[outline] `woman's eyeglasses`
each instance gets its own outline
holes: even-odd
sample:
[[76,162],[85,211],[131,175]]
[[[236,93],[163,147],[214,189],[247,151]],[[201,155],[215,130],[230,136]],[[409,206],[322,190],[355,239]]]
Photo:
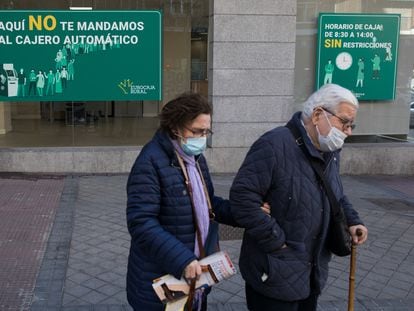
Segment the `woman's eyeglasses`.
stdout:
[[184,127],[194,135],[192,136],[200,137],[209,136],[213,135],[213,132],[209,129],[191,129],[186,127]]

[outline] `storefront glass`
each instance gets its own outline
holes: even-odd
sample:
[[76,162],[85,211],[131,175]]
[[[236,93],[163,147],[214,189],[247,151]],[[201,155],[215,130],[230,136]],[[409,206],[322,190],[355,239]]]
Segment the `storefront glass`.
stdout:
[[95,10],[161,10],[163,14],[163,101],[122,101],[78,102],[0,102],[0,147],[45,147],[142,145],[151,138],[158,126],[158,114],[163,104],[180,93],[192,90],[207,95],[207,55],[208,1],[202,0],[127,0],[113,1],[105,0],[51,1],[11,0],[0,0],[0,9],[29,10],[65,10],[71,7],[90,7]]
[[353,134],[362,137],[384,136],[394,139],[405,139],[407,135],[413,137],[414,117],[414,107],[411,108],[411,119],[410,116],[410,106],[414,106],[414,1],[409,0],[399,1],[380,0],[376,1],[350,0],[297,0],[297,30],[295,76],[295,94],[296,110],[301,110],[300,106],[309,94],[315,90],[315,71],[317,43],[317,19],[320,12],[341,13],[394,13],[401,14],[397,75],[396,98],[392,101],[361,101],[361,105],[357,120],[357,128]]

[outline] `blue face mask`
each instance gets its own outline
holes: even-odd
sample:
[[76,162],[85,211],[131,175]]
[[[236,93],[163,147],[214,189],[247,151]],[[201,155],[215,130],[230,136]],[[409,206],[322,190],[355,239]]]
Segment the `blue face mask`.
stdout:
[[190,156],[194,156],[198,155],[202,153],[206,150],[207,137],[196,137],[194,138],[186,138],[186,143],[183,142],[183,138],[181,141],[181,146],[183,150],[186,154]]

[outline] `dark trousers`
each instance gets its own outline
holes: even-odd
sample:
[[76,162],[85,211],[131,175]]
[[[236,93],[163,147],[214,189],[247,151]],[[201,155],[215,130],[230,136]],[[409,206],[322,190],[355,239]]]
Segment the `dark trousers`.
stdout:
[[317,311],[317,302],[318,296],[312,294],[307,298],[303,300],[295,301],[290,302],[273,299],[263,295],[255,291],[251,286],[246,283],[246,288],[245,286],[246,294],[247,306],[250,311]]

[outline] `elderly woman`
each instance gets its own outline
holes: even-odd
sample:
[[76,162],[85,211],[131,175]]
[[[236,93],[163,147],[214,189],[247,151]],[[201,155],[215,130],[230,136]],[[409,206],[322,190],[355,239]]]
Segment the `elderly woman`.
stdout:
[[[169,102],[163,107],[160,117],[160,128],[152,139],[141,151],[131,171],[127,185],[128,200],[127,205],[127,223],[131,238],[131,242],[127,278],[127,294],[130,305],[136,310],[154,311],[165,309],[152,287],[153,280],[165,274],[171,274],[178,278],[184,277],[188,280],[193,280],[201,274],[201,267],[198,260],[217,249],[218,236],[216,224],[213,220],[234,226],[235,223],[231,215],[229,201],[215,196],[213,187],[206,161],[202,153],[206,149],[207,137],[213,133],[210,131],[212,108],[205,98],[196,94],[184,94]],[[196,293],[192,310],[206,310],[206,293]]]
[[[246,282],[246,297],[249,310],[256,311],[284,310],[307,311],[316,310],[318,297],[328,278],[328,264],[333,250],[328,242],[331,211],[331,193],[336,198],[338,209],[342,209],[354,243],[363,244],[367,238],[367,229],[344,193],[339,172],[339,153],[347,136],[351,135],[358,107],[358,101],[350,91],[338,85],[326,84],[305,101],[303,112],[296,112],[286,126],[276,128],[266,133],[253,144],[233,183],[230,193],[230,198],[233,217],[246,231],[243,240],[239,263],[241,273]],[[272,207],[271,217],[263,216],[256,204],[264,200],[268,201]],[[330,186],[331,191],[327,193],[327,188],[311,163],[318,162],[325,179]]]

